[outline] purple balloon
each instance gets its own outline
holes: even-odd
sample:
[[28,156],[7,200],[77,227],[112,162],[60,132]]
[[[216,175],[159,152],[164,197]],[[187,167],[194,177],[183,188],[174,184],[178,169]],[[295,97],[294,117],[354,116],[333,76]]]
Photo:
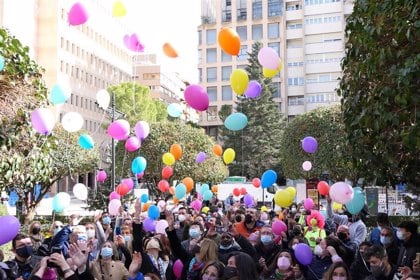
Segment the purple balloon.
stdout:
[[250,207],[252,207],[254,203],[253,196],[249,194],[246,194],[244,197],[244,202],[245,206]]
[[146,218],[143,222],[143,226],[144,230],[148,232],[152,232],[155,231],[156,223],[157,222],[153,219],[148,217],[149,218]]
[[255,98],[259,97],[261,92],[262,88],[259,82],[255,81],[256,80],[251,80],[248,84],[247,88],[245,92],[245,96],[251,98]]
[[7,243],[13,239],[18,233],[20,229],[20,224],[19,220],[15,217],[11,215],[8,215],[0,217],[0,225],[4,229],[0,231],[0,245],[6,244]]
[[188,86],[187,87],[184,92],[184,97],[189,106],[198,111],[206,111],[209,105],[209,97],[204,87],[197,85],[193,84]]
[[205,161],[206,159],[206,153],[204,152],[199,152],[196,157],[196,161],[197,163],[201,163]]
[[140,145],[140,141],[136,136],[132,136],[128,138],[125,143],[125,149],[129,152],[133,152],[139,149],[141,144]]
[[308,136],[303,139],[301,144],[304,151],[308,153],[314,153],[317,151],[318,145],[317,141],[314,137]]
[[149,124],[145,121],[140,121],[136,123],[135,128],[135,133],[138,139],[142,140],[141,141],[147,138],[150,132],[150,128]]
[[40,108],[35,110],[31,113],[31,119],[32,127],[39,133],[45,135],[49,135],[52,131],[54,127],[55,123],[55,118],[53,114],[49,109],[44,108]]
[[294,253],[297,260],[300,264],[305,265],[309,265],[312,261],[313,256],[312,253],[311,249],[308,245],[303,243],[298,243],[300,244],[297,244],[294,250]]

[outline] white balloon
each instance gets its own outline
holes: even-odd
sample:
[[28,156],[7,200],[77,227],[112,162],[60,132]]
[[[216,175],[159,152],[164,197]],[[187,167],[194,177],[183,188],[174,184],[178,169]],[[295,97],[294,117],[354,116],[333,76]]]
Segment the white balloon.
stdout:
[[100,108],[107,109],[110,103],[110,95],[106,90],[102,89],[97,92],[96,97],[97,103],[98,103]]
[[82,128],[84,124],[84,120],[80,113],[74,112],[67,112],[63,117],[61,123],[64,129],[70,133],[79,131]]
[[309,161],[305,161],[304,163],[303,161],[302,168],[306,171],[310,171],[312,168],[312,163]]
[[85,185],[81,183],[78,183],[73,186],[73,194],[76,195],[74,196],[80,200],[86,200],[88,195],[88,193],[87,189]]

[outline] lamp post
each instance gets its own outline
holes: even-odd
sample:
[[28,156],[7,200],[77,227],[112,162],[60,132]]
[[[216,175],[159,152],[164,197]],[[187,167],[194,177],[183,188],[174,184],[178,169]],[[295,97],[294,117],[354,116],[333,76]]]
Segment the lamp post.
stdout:
[[[111,190],[112,188],[115,192],[115,141],[113,137],[111,138],[111,143],[112,147],[111,154]],[[112,90],[111,103],[111,121],[114,122],[115,120],[115,94]]]

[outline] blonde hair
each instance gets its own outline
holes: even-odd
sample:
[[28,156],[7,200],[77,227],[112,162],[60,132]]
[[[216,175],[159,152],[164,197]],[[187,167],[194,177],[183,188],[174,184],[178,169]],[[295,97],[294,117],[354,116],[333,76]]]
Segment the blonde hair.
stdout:
[[216,243],[212,240],[207,238],[204,238],[201,243],[200,245],[199,258],[202,262],[217,261],[218,259],[218,247]]

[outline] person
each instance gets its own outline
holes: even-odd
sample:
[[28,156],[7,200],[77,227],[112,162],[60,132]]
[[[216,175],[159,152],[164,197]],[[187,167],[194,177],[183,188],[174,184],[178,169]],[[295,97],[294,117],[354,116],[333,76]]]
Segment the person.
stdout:
[[239,280],[258,279],[258,275],[255,263],[254,261],[248,254],[240,252],[234,252],[228,259],[227,265],[224,269],[223,275],[222,279],[227,280],[231,280],[235,279]]
[[28,230],[29,232],[29,236],[31,239],[33,246],[33,250],[36,251],[37,251],[39,247],[40,247],[44,240],[44,237],[42,233],[41,232],[41,223],[37,221],[35,221],[31,223]]
[[[112,241],[114,238],[113,234],[112,225],[111,226],[112,221],[111,217],[108,212],[103,212],[101,218],[100,217],[101,223],[101,224],[104,234],[105,240]],[[101,245],[103,245],[102,243]]]
[[230,192],[228,196],[225,200],[224,203],[226,209],[228,209],[232,206],[233,206],[235,202],[233,196],[232,192],[231,194]]
[[355,242],[351,241],[349,231],[349,227],[345,225],[340,225],[337,229],[337,236],[338,238],[341,242],[346,252],[344,257],[344,261],[348,267],[350,267],[354,260],[356,253],[357,249],[357,245]]
[[307,239],[308,243],[312,250],[314,250],[315,246],[319,244],[320,240],[326,237],[326,234],[324,228],[325,219],[324,218],[318,211],[314,210],[313,209],[309,215],[307,215],[306,220],[308,227],[305,227],[304,233],[304,237]]
[[185,240],[182,241],[181,244],[185,250],[186,250],[190,252],[194,247],[201,239],[203,234],[204,229],[202,225],[198,222],[192,222],[190,226],[188,231],[189,233],[189,238]]
[[[63,255],[58,253],[54,253],[50,256],[43,257],[37,266],[29,279],[31,280],[52,279],[58,279],[57,275],[61,276],[67,280],[77,280],[78,278],[74,271],[70,267],[66,261]],[[51,264],[57,269],[50,268]]]
[[225,266],[219,261],[213,261],[209,262],[203,267],[201,275],[200,280],[218,280],[222,278],[224,269]]
[[382,246],[378,245],[373,245],[365,251],[366,259],[369,263],[371,272],[372,274],[365,279],[368,280],[390,280],[399,279],[396,276],[397,271],[397,267],[390,264],[385,250]]
[[124,280],[128,279],[129,275],[128,271],[122,262],[118,260],[118,252],[116,247],[111,241],[106,241],[101,248],[99,258],[91,263],[91,269],[95,279],[110,280]]
[[269,269],[262,271],[260,279],[263,280],[277,279],[288,280],[296,280],[303,279],[303,275],[299,267],[296,263],[292,256],[291,251],[287,250],[283,250],[275,255],[275,261],[267,268]]
[[87,223],[85,224],[87,240],[87,245],[89,249],[89,261],[92,261],[97,258],[98,254],[99,254],[98,245],[98,240],[96,237],[96,227],[94,223]]
[[412,269],[413,267],[413,261],[416,257],[416,253],[420,253],[420,239],[419,235],[417,231],[418,227],[417,223],[410,221],[403,221],[398,225],[398,229],[396,234],[398,239],[402,241],[402,244],[397,262],[397,267],[406,267]]
[[333,263],[330,267],[325,273],[322,279],[325,280],[352,280],[349,270],[347,266],[344,262],[335,262],[337,263]]
[[389,261],[392,265],[396,265],[398,260],[399,252],[399,248],[398,244],[394,235],[394,230],[391,228],[387,226],[383,226],[382,228],[381,226],[380,241],[380,245],[381,245],[385,248]]
[[205,238],[196,245],[193,251],[195,255],[191,260],[189,264],[189,269],[187,279],[196,279],[198,280],[202,270],[207,263],[217,261],[218,259],[218,255],[217,246],[215,242],[209,239]]
[[276,260],[276,258],[282,247],[274,242],[274,235],[271,226],[266,225],[261,228],[260,233],[260,237],[255,247],[256,253],[254,259],[258,261],[257,268],[258,272],[263,272],[261,271],[267,270],[268,267],[272,267],[273,264]]
[[376,227],[372,229],[369,240],[372,244],[381,245],[380,239],[381,237],[381,231],[383,227],[391,227],[391,222],[390,224],[389,218],[387,213],[378,213],[376,217],[376,221],[377,225]]
[[261,230],[259,229],[265,224],[258,220],[259,216],[258,211],[254,208],[247,208],[245,212],[245,218],[243,221],[235,223],[234,226],[235,227],[237,232],[246,238],[249,238],[249,235],[254,232]]
[[371,242],[367,241],[361,243],[358,249],[356,254],[355,261],[351,264],[350,268],[350,272],[352,279],[363,279],[370,275],[370,268],[369,263],[366,259],[365,253],[369,247],[370,248],[373,244]]
[[178,214],[177,218],[178,222],[175,226],[177,235],[179,240],[182,241],[188,239],[188,233],[185,232],[185,229],[188,228],[187,226],[189,222],[189,216],[187,213],[187,209],[183,206],[182,206],[178,208]]

